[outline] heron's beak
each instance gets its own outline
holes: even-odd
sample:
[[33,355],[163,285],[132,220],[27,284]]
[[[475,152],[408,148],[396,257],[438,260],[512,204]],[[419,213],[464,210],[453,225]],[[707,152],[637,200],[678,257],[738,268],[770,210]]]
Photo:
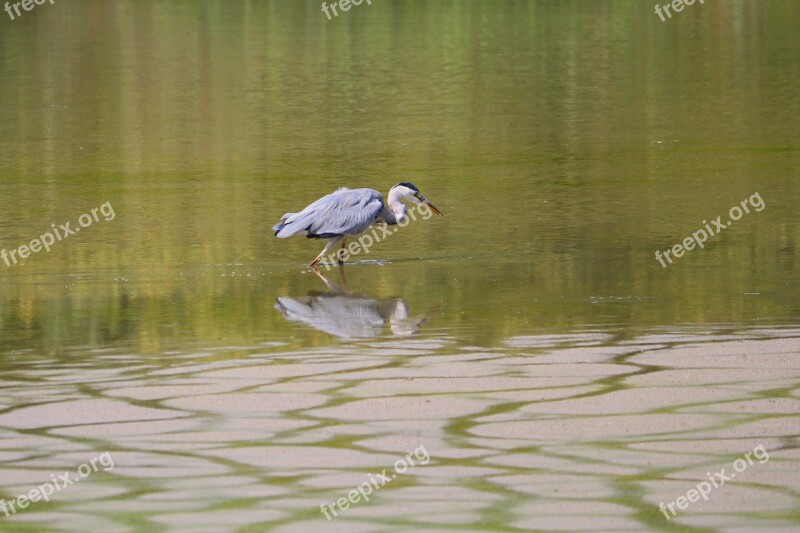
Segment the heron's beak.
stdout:
[[430,207],[432,211],[436,214],[443,217],[443,213],[437,208],[426,198],[420,194],[417,195],[417,197],[420,201]]
[[430,207],[433,212],[440,216],[443,216],[443,213],[430,202],[426,200],[425,199],[425,203]]

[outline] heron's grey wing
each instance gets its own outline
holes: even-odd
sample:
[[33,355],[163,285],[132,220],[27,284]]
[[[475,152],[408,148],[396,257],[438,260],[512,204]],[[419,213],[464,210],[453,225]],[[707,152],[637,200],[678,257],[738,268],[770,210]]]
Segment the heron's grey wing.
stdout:
[[298,213],[294,213],[288,212],[283,215],[278,223],[272,228],[278,238],[287,238],[307,231],[307,227],[310,220],[315,213],[323,209],[329,203],[332,196],[339,194],[349,190],[346,188],[341,188],[336,191],[317,200]]
[[306,231],[309,237],[329,238],[339,235],[363,233],[374,221],[376,217],[382,210],[384,206],[383,199],[379,192],[372,189],[363,188],[354,190],[341,189],[318,200],[298,213],[285,215],[281,222],[274,227],[277,236],[281,238],[292,236]]

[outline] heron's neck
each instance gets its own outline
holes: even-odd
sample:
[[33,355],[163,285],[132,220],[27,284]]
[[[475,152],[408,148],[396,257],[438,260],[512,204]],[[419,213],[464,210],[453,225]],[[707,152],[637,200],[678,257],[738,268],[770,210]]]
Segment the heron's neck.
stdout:
[[400,200],[400,193],[394,189],[391,189],[388,195],[387,202],[389,209],[386,210],[385,217],[388,224],[393,225],[403,220],[406,216],[407,208]]

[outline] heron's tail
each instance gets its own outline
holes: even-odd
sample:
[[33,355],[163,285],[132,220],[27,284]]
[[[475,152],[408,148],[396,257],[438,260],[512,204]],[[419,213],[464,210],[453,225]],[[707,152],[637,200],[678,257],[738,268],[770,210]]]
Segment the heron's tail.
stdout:
[[302,223],[304,221],[302,216],[298,220],[297,213],[286,213],[281,218],[280,222],[272,228],[278,238],[288,238],[307,230],[307,225]]

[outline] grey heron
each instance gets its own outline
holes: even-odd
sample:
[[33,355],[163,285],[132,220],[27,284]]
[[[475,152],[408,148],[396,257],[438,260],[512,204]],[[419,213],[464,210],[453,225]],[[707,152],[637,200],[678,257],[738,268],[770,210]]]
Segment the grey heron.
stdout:
[[277,238],[285,238],[304,233],[308,238],[331,239],[311,264],[312,267],[340,241],[344,250],[347,237],[362,234],[374,223],[381,222],[391,226],[403,222],[407,216],[407,208],[403,200],[419,205],[424,204],[441,217],[443,213],[427,200],[414,185],[408,182],[401,182],[391,188],[386,202],[378,191],[368,188],[349,189],[341,188],[319,199],[297,213],[287,213],[282,216],[280,222],[273,227]]

